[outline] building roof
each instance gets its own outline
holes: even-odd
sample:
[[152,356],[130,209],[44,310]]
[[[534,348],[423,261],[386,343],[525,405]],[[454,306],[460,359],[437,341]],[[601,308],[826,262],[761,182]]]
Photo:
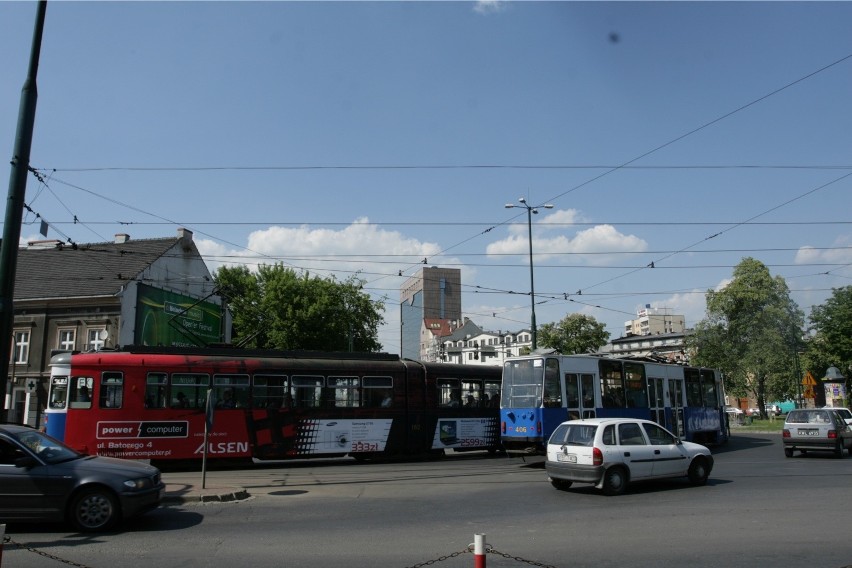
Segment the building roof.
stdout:
[[76,297],[111,296],[117,294],[126,283],[132,280],[154,262],[163,256],[180,241],[182,235],[180,231],[177,237],[136,240],[131,240],[125,235],[117,235],[116,242],[107,242],[75,245],[65,244],[59,241],[38,241],[18,250],[14,297],[15,301]]

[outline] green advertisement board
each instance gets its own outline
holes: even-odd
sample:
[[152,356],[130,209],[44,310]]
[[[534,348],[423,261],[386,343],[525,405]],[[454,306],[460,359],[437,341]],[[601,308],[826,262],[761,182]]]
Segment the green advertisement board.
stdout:
[[140,284],[137,288],[137,300],[135,342],[140,345],[161,346],[203,346],[221,342],[221,324],[222,316],[220,306],[210,302],[200,301],[191,297]]

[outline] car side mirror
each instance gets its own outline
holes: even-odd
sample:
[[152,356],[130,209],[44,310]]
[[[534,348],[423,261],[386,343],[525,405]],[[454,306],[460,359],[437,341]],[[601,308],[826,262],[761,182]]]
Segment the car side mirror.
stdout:
[[40,464],[36,459],[30,456],[24,456],[15,459],[14,462],[15,467],[21,468],[30,469]]

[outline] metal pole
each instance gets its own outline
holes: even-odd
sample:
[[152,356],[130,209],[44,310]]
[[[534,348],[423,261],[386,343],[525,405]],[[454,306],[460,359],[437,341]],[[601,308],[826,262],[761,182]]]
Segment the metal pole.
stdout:
[[14,323],[13,301],[19,238],[20,239],[25,194],[34,126],[37,95],[36,81],[46,9],[46,0],[41,0],[38,6],[28,74],[22,89],[15,143],[11,163],[10,178],[2,240],[0,247],[0,403],[0,423],[5,422],[7,417],[5,404],[13,327]]
[[526,206],[528,214],[528,226],[529,248],[530,281],[531,289],[531,345],[531,350],[534,351],[537,349],[537,331],[535,311],[534,273],[533,262],[533,249],[532,240],[531,217],[533,208]]
[[474,568],[486,568],[486,535],[478,533],[479,534],[475,534],[474,549]]

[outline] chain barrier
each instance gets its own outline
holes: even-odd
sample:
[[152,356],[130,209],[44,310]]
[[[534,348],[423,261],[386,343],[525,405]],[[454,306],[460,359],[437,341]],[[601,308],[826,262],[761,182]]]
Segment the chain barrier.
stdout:
[[92,568],[87,565],[68,560],[27,546],[24,544],[12,540],[8,535],[3,538],[3,544],[10,544],[20,549],[26,550],[49,559],[53,560],[72,566],[79,568]]
[[[486,553],[495,555],[518,562],[541,568],[556,568],[554,566],[530,560],[498,551],[490,545],[486,545]],[[413,565],[405,568],[420,568],[424,566],[433,565],[464,554],[472,552],[474,546],[472,543],[467,549],[434,559]]]
[[413,565],[405,568],[419,568],[430,565],[450,559],[471,552],[471,548],[469,547],[461,551],[452,553],[448,555],[439,557],[438,558]]
[[489,545],[486,549],[486,554],[494,554],[502,557],[508,559],[534,566],[542,568],[555,568],[554,566],[522,558],[523,557],[514,556],[498,551]]

